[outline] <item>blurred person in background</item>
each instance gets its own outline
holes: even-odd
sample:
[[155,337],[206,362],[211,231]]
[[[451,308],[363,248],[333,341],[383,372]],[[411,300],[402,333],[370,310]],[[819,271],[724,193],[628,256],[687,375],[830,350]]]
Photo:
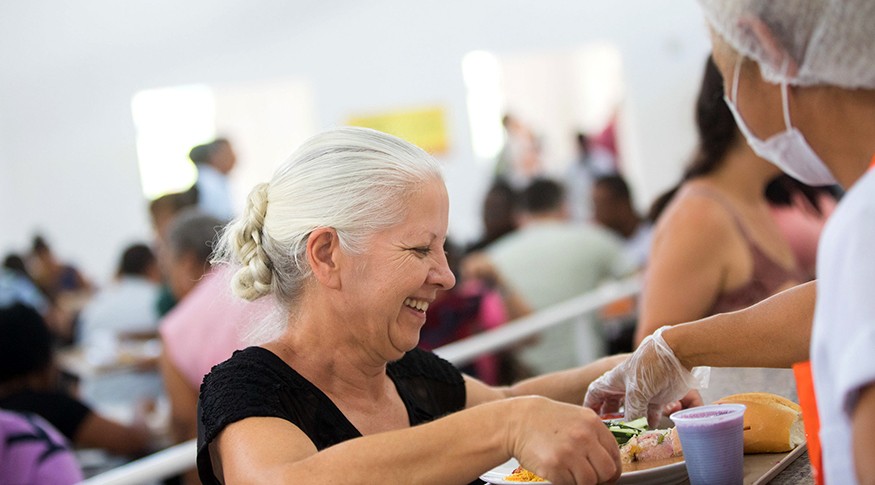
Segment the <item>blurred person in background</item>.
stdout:
[[516,211],[518,193],[508,184],[501,180],[495,180],[484,197],[481,213],[483,228],[483,234],[481,238],[466,248],[466,253],[482,250],[501,237],[515,230],[518,226]]
[[[608,229],[618,236],[622,242],[625,256],[632,266],[634,272],[639,273],[645,270],[652,237],[652,227],[648,220],[641,217],[634,207],[630,190],[624,178],[619,174],[599,176],[595,181],[592,193],[593,221]],[[602,307],[598,313],[607,354],[630,352],[634,349],[634,336],[638,319],[638,297],[634,295],[610,303]]]
[[156,306],[161,278],[161,272],[155,255],[150,247],[141,243],[135,243],[126,247],[122,253],[118,263],[115,275],[111,283],[100,289],[84,308],[80,316],[80,341],[86,343],[102,334],[109,334],[115,341],[127,338],[149,338],[157,336],[157,328],[158,314]]
[[767,186],[766,193],[773,218],[790,246],[800,266],[812,280],[816,275],[816,257],[819,238],[829,218],[838,203],[839,191],[835,190],[835,186],[825,187],[815,187],[804,184],[787,175],[782,175]]
[[10,254],[5,257],[3,266],[0,270],[0,307],[8,306],[16,302],[21,302],[37,310],[45,318],[50,318],[52,307],[51,303],[33,281],[28,272],[23,258],[16,254]]
[[626,256],[639,272],[645,268],[649,253],[652,234],[651,224],[640,215],[634,207],[631,192],[625,179],[619,174],[599,176],[595,181],[592,196],[593,218],[596,223],[610,230],[622,239]]
[[234,168],[237,162],[236,155],[230,142],[224,138],[218,138],[209,143],[193,147],[189,154],[190,159],[195,163],[198,173],[195,186],[197,205],[205,212],[223,221],[228,221],[236,215],[232,202],[232,197],[228,175]]
[[38,235],[34,237],[28,263],[29,272],[37,284],[50,299],[56,300],[66,293],[86,292],[92,290],[92,285],[75,266],[68,263],[61,262],[49,246],[44,237]]
[[42,317],[33,308],[18,303],[0,309],[0,408],[39,415],[53,425],[77,448],[99,448],[115,455],[126,456],[139,456],[152,450],[152,435],[141,420],[131,425],[125,425],[109,419],[94,411],[80,400],[61,389],[58,370],[55,365],[51,334]]
[[[744,310],[722,314],[686,324],[659,328],[629,359],[591,385],[584,403],[606,413],[624,402],[627,418],[656,414],[696,383],[689,369],[698,366],[739,367],[786,367],[809,359],[815,399],[802,404],[804,415],[816,409],[820,428],[808,430],[809,449],[818,444],[822,453],[809,453],[816,477],[829,484],[875,483],[875,352],[875,299],[871,298],[875,275],[875,196],[875,48],[870,27],[875,23],[875,3],[867,0],[812,0],[804,3],[791,0],[699,0],[711,30],[714,61],[727,83],[725,99],[750,147],[799,181],[812,186],[840,185],[845,192],[820,237],[817,258],[817,281],[799,285]],[[807,380],[804,371],[796,376]]]
[[153,341],[157,336],[159,317],[156,304],[160,293],[161,273],[155,255],[147,244],[137,243],[125,247],[118,263],[115,276],[109,284],[98,290],[82,311],[80,317],[78,342],[89,361],[97,363],[114,363],[123,360],[133,360],[136,365],[129,368],[83,379],[80,391],[84,399],[99,407],[100,403],[113,402],[127,405],[133,410],[139,403],[154,402],[163,394],[163,386],[157,368],[157,341]]
[[[166,194],[153,200],[149,204],[150,219],[153,227],[154,244],[153,248],[159,260],[167,237],[168,228],[175,217],[186,208],[197,205],[197,189],[193,186],[189,191]],[[177,302],[169,286],[162,276],[162,283],[156,304],[156,308],[160,316],[164,316]]]
[[650,214],[656,225],[641,300],[639,321],[635,339],[637,344],[661,326],[691,321],[711,315],[745,308],[781,291],[809,280],[808,274],[799,266],[792,250],[773,218],[765,188],[781,174],[780,169],[757,155],[745,141],[723,99],[725,82],[710,56],[706,62],[695,110],[699,146],[679,185],[657,199]]
[[[243,323],[264,318],[268,312],[261,310],[261,305],[242,301],[230,293],[229,273],[226,268],[213,268],[210,258],[222,221],[193,206],[182,211],[169,225],[162,265],[174,297],[179,303],[162,318],[159,328],[163,349],[160,359],[160,369],[170,406],[171,434],[176,443],[195,438],[197,429],[196,413],[198,392],[204,375],[215,365],[229,358],[234,351],[244,347],[242,327]],[[185,483],[198,483],[193,470],[184,477]]]
[[31,251],[27,259],[28,271],[33,280],[46,296],[52,305],[51,315],[47,318],[47,322],[55,335],[62,344],[70,344],[74,340],[78,315],[84,305],[91,297],[94,287],[74,265],[62,262],[55,254],[46,241],[44,237],[38,235],[33,238]]
[[[426,322],[421,330],[419,347],[428,351],[479,333],[497,328],[509,321],[526,315],[532,311],[525,301],[500,275],[487,259],[474,255],[463,259],[460,249],[448,239],[444,245],[449,267],[460,282],[451,289],[438,293],[426,312]],[[459,370],[491,385],[509,385],[533,375],[517,360],[512,349],[483,355]],[[464,260],[465,268],[461,268]]]
[[520,119],[515,115],[507,113],[502,119],[502,124],[504,128],[505,140],[504,145],[497,159],[495,169],[495,179],[504,181],[516,190],[520,190],[529,184],[533,180],[542,175],[544,168],[541,158],[541,150],[540,141],[533,131]]
[[154,237],[159,240],[164,239],[167,234],[167,230],[174,217],[181,211],[187,207],[192,206],[197,204],[197,191],[189,190],[184,192],[171,193],[163,195],[149,202],[148,206]]
[[0,485],[71,485],[79,483],[83,480],[83,473],[67,439],[49,423],[38,415],[14,412],[0,409],[0,475]]
[[580,222],[588,221],[592,218],[593,210],[593,186],[597,178],[616,174],[616,167],[614,157],[611,152],[597,144],[588,136],[582,132],[578,132],[575,136],[576,157],[571,161],[564,180],[567,188],[568,197],[572,220]]
[[[563,186],[554,180],[536,179],[520,195],[519,229],[500,238],[484,250],[490,263],[534,310],[540,310],[595,289],[602,282],[631,273],[633,269],[623,253],[621,241],[607,230],[589,223],[573,223],[570,219]],[[538,374],[574,367],[583,363],[580,359],[591,359],[603,352],[601,339],[589,329],[579,335],[575,325],[557,325],[541,333],[537,342],[518,353],[524,364]]]

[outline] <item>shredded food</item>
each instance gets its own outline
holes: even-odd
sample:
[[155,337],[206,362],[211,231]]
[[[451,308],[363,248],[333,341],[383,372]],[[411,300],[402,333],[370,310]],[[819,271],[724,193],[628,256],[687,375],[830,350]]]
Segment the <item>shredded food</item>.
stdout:
[[514,470],[512,474],[505,477],[505,480],[509,481],[522,482],[545,482],[546,480],[531,472],[525,469],[521,465]]

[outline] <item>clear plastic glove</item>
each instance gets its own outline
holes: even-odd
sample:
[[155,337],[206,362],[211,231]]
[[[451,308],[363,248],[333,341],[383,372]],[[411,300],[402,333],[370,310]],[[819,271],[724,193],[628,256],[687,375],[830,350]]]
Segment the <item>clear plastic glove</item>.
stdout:
[[677,358],[662,336],[663,331],[668,328],[664,326],[643,341],[637,350],[624,362],[591,383],[583,403],[601,415],[615,413],[619,411],[621,405],[625,405],[625,420],[631,420],[646,415],[651,427],[656,426],[660,419],[664,409],[687,395],[690,390],[705,387],[704,377],[698,373],[695,375],[684,367]]

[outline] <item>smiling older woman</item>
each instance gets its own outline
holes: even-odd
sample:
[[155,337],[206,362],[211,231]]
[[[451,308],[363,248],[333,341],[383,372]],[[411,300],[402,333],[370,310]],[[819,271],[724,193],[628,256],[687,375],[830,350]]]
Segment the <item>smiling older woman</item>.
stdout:
[[202,385],[198,469],[204,483],[371,483],[463,484],[512,457],[557,484],[597,483],[617,478],[621,471],[616,443],[597,415],[579,405],[587,384],[619,360],[608,358],[588,366],[529,380],[508,388],[490,387],[457,371],[450,363],[416,348],[428,305],[439,292],[455,285],[443,251],[448,221],[448,199],[439,164],[425,152],[395,137],[367,129],[341,128],[313,137],[277,170],[272,181],[253,188],[244,215],[229,226],[223,237],[220,258],[240,266],[233,283],[235,293],[249,300],[272,295],[285,316],[286,325],[276,338],[260,346],[246,348],[212,370]]

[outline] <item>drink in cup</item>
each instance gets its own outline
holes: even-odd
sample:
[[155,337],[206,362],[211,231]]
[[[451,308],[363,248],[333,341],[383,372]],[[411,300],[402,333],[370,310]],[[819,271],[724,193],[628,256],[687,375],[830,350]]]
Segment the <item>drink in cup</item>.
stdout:
[[680,438],[689,477],[692,485],[734,485],[743,483],[743,417],[746,406],[739,404],[721,404],[691,408],[673,413],[670,417],[674,423]]

